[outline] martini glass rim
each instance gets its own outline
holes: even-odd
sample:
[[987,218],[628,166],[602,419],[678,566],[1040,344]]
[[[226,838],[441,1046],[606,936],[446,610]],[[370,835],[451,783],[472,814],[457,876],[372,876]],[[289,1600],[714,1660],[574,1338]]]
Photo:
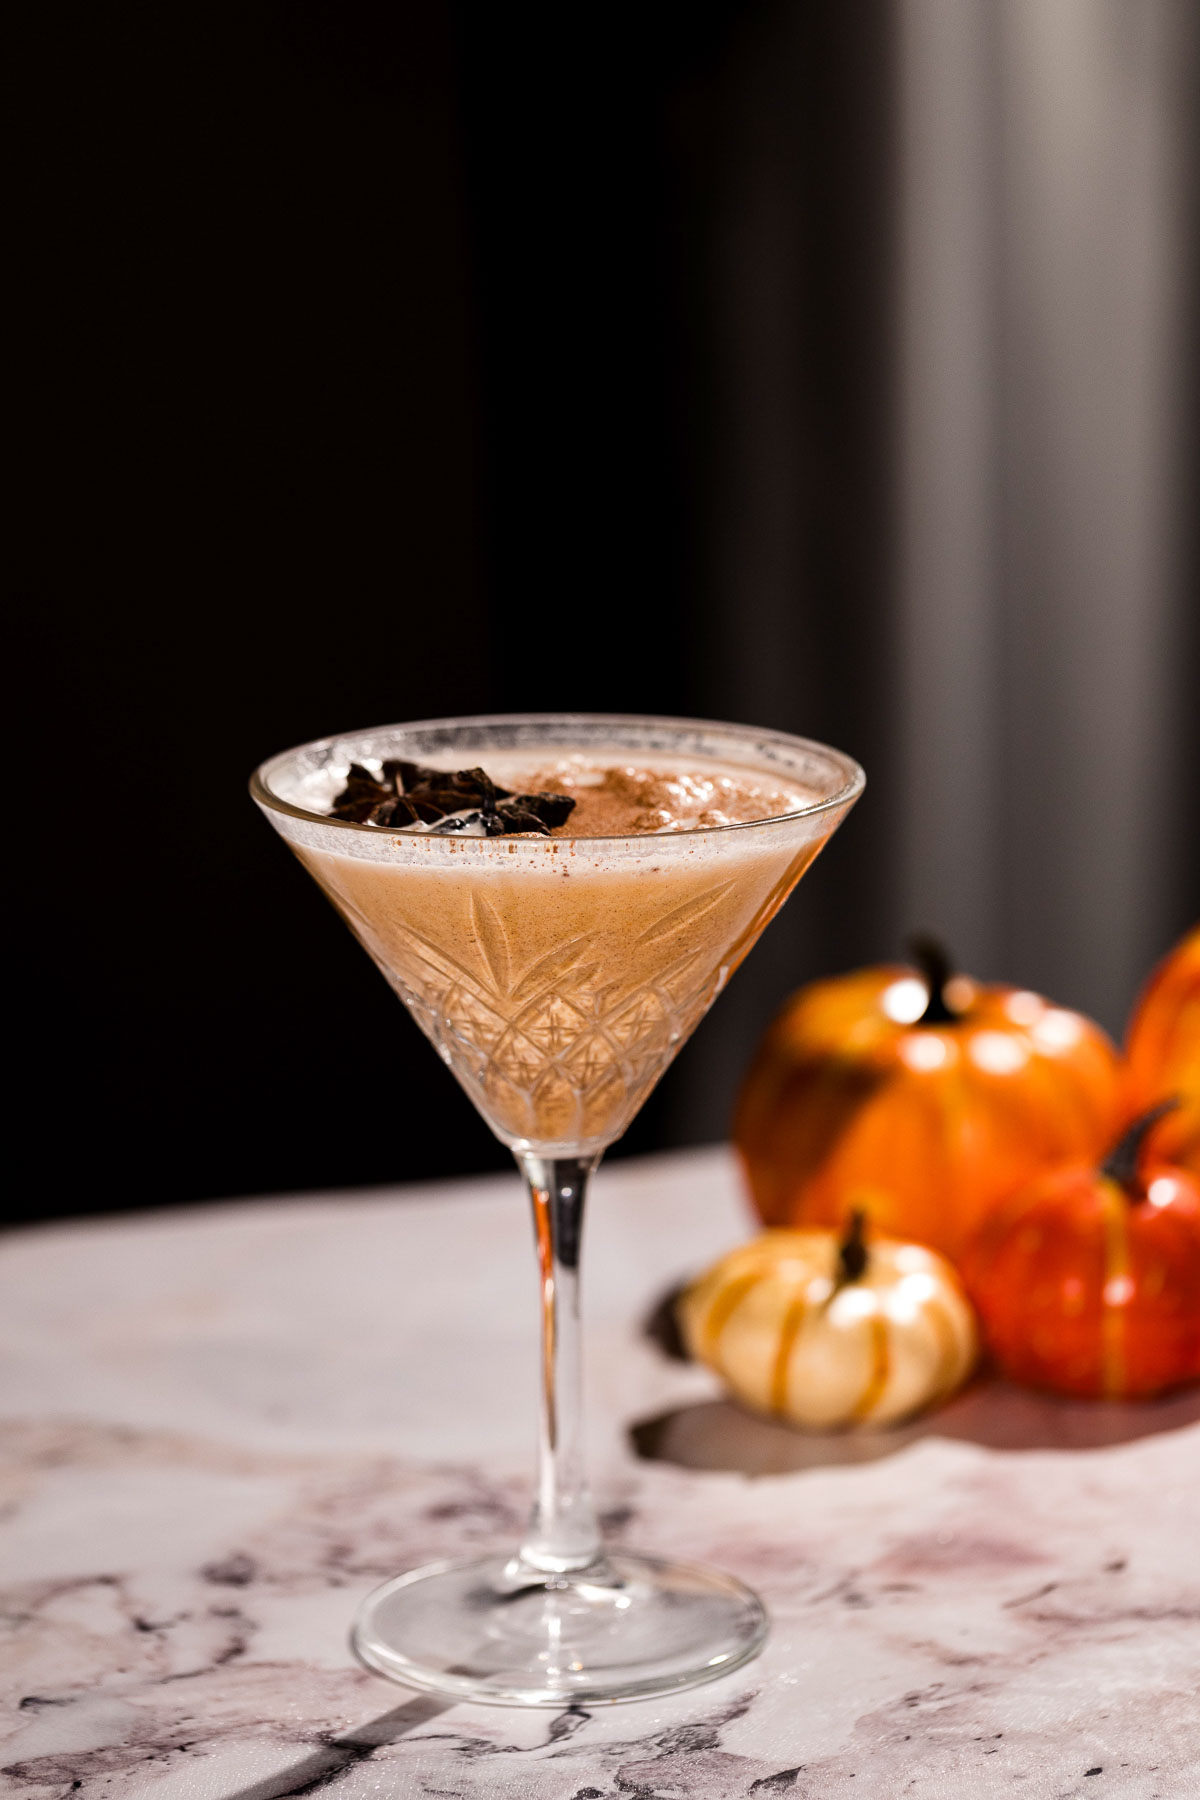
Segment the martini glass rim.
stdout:
[[[658,714],[576,712],[512,712],[448,716],[347,730],[297,744],[264,760],[253,772],[249,784],[252,797],[260,806],[296,819],[378,840],[389,838],[452,845],[457,853],[494,852],[497,844],[512,844],[514,838],[475,838],[447,836],[345,820],[295,804],[272,790],[271,776],[303,752],[318,752],[357,740],[393,733],[417,733],[440,729],[530,725],[561,726],[568,735],[570,726],[659,729],[730,734],[761,746],[775,745],[829,760],[845,776],[838,790],[798,808],[763,818],[652,834],[655,838],[671,842],[713,837],[801,821],[848,805],[859,797],[866,783],[865,772],[855,758],[822,741],[775,729],[710,719]],[[547,842],[591,846],[645,839],[647,834],[630,832],[576,837],[562,831]]]

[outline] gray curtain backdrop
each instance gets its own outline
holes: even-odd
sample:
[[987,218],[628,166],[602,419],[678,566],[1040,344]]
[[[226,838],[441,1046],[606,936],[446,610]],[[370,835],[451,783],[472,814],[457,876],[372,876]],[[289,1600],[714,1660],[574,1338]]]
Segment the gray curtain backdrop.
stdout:
[[1196,0],[917,0],[803,5],[797,0],[758,18],[707,110],[720,113],[724,155],[716,172],[705,169],[693,106],[679,128],[692,181],[712,197],[694,345],[712,451],[693,473],[705,540],[699,568],[709,710],[830,736],[863,759],[871,782],[865,800],[719,1007],[674,1098],[681,1135],[714,1137],[757,1031],[790,984],[814,974],[894,955],[913,927],[938,930],[971,972],[1030,985],[1089,1012],[1118,1034],[1143,974],[1196,913],[1197,717],[1194,379],[1197,24]]

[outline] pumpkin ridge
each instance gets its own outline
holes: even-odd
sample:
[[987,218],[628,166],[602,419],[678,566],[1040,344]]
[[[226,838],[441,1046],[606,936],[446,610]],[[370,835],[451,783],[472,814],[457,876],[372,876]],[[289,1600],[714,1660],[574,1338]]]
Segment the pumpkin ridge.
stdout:
[[764,1278],[765,1270],[760,1266],[730,1281],[713,1302],[704,1323],[703,1334],[706,1357],[715,1357],[720,1337],[733,1314],[746,1296]]
[[887,1323],[878,1308],[868,1321],[871,1337],[872,1369],[863,1393],[853,1411],[852,1417],[857,1423],[867,1419],[880,1401],[887,1386],[890,1375],[890,1349]]
[[778,1414],[783,1413],[786,1407],[789,1366],[797,1338],[808,1309],[807,1295],[802,1289],[790,1302],[781,1327],[778,1347],[769,1390],[771,1412]]
[[1114,1304],[1109,1295],[1116,1284],[1121,1284],[1122,1293],[1131,1278],[1131,1266],[1126,1195],[1114,1181],[1106,1194],[1102,1221],[1104,1270],[1101,1292],[1102,1323],[1101,1330],[1102,1389],[1105,1399],[1122,1398],[1127,1393],[1126,1334],[1127,1303]]
[[935,1133],[932,1162],[940,1165],[935,1189],[941,1196],[937,1210],[938,1242],[953,1242],[956,1250],[970,1225],[955,1221],[947,1197],[954,1192],[956,1171],[974,1161],[980,1128],[976,1115],[977,1103],[964,1058],[961,1054],[942,1093],[934,1089],[934,1099],[941,1102],[941,1130]]
[[833,1055],[821,1061],[814,1060],[802,1069],[807,1128],[802,1139],[795,1146],[798,1169],[809,1182],[818,1182],[829,1170],[853,1127],[874,1101],[887,1095],[892,1082],[888,1072],[860,1065],[845,1056]]
[[938,1367],[935,1390],[937,1396],[949,1393],[956,1386],[959,1372],[959,1357],[953,1320],[939,1298],[931,1297],[925,1302],[925,1315],[930,1321],[938,1347]]

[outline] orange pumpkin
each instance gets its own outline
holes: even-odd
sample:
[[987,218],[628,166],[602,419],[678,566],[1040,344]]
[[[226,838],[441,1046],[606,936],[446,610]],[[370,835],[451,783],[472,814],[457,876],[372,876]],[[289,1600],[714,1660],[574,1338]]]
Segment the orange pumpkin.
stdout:
[[1144,1142],[1159,1115],[1156,1108],[1133,1126],[1102,1168],[1076,1163],[1045,1172],[994,1212],[963,1260],[962,1272],[983,1321],[985,1336],[999,1366],[1015,1380],[1080,1396],[1114,1398],[1146,1396],[1200,1377],[1200,1185],[1187,1172],[1147,1155]]
[[1179,1102],[1153,1130],[1152,1151],[1200,1176],[1200,926],[1191,931],[1154,970],[1134,1009],[1127,1034],[1128,1102],[1131,1114],[1139,1112],[1172,1095]]
[[1120,1123],[1121,1091],[1118,1054],[1098,1026],[1025,990],[977,984],[952,974],[938,946],[920,942],[921,969],[887,965],[812,984],[792,996],[769,1028],[740,1095],[733,1133],[756,1209],[767,1226],[820,1225],[842,1229],[853,1210],[864,1208],[878,1233],[920,1241],[955,1257],[995,1203],[1049,1162],[1100,1155]]

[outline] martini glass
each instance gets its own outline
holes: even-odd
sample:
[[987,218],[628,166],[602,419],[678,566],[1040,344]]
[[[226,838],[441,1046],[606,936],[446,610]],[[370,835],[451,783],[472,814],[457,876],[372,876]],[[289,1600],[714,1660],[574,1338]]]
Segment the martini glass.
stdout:
[[[314,742],[268,760],[252,777],[253,797],[346,920],[524,1174],[532,1204],[542,1330],[539,1468],[530,1522],[521,1546],[486,1558],[435,1564],[398,1575],[366,1598],[353,1628],[352,1647],[367,1666],[409,1686],[476,1701],[557,1706],[638,1698],[684,1688],[725,1674],[757,1654],[767,1627],[761,1601],[735,1578],[707,1568],[605,1550],[583,1472],[580,1388],[579,1258],[587,1180],[863,789],[862,769],[842,753],[783,733],[687,720],[567,714],[478,717],[378,728]],[[352,761],[372,767],[391,757],[451,769],[482,766],[503,781],[506,765],[545,768],[573,753],[600,767],[630,763],[707,772],[714,764],[796,797],[788,812],[752,823],[604,838],[469,837],[385,830],[326,816]]]

